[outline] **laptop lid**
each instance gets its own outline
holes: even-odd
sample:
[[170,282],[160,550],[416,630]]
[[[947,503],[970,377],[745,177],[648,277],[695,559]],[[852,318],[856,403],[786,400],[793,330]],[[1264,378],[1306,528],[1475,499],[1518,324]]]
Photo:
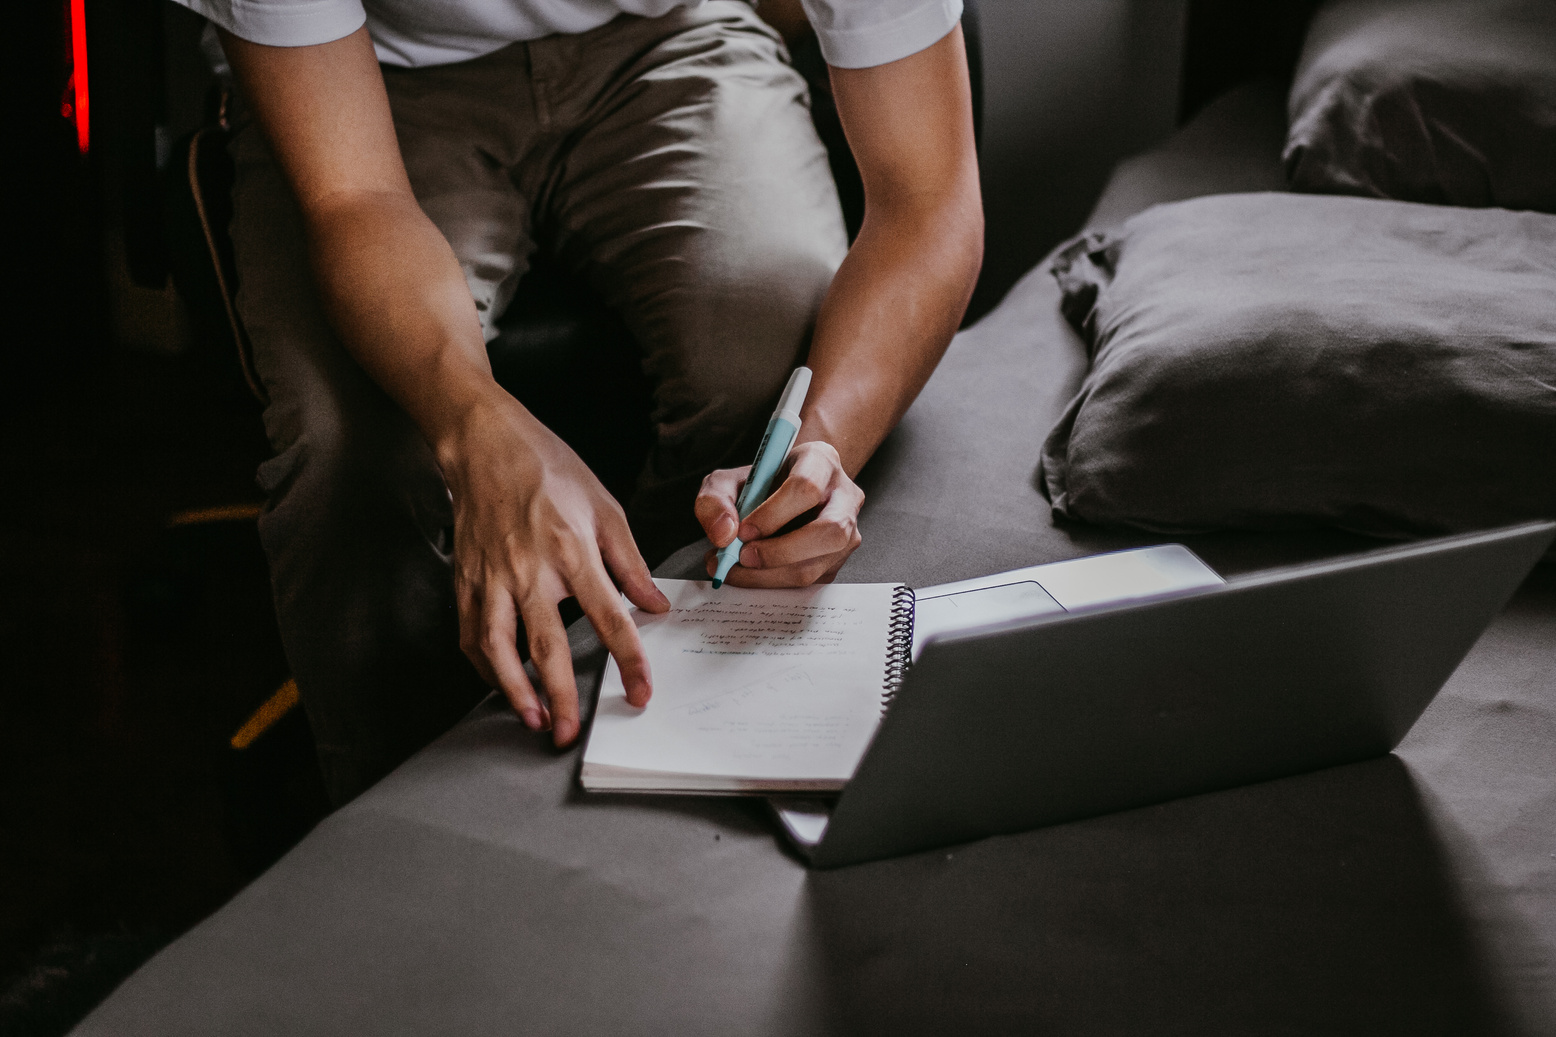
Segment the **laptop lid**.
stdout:
[[800,807],[784,826],[816,866],[837,866],[1022,830],[1375,757],[1395,747],[1556,535],[1556,523],[1531,524],[1428,541],[1292,568],[1257,573],[1170,598],[1050,615],[929,639],[854,775],[832,809]]

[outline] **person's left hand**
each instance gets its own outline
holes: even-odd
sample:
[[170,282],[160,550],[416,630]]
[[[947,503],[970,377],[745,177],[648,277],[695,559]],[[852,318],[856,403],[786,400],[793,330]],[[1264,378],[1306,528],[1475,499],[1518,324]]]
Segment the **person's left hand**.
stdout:
[[[787,462],[784,482],[742,522],[736,507],[737,496],[748,475],[750,466],[714,471],[705,478],[695,503],[695,513],[715,549],[705,559],[710,577],[717,567],[717,551],[738,536],[744,542],[738,564],[728,573],[727,582],[740,587],[799,587],[832,580],[844,562],[862,542],[857,519],[865,495],[845,472],[836,449],[824,442],[810,441],[794,447]],[[808,512],[808,521],[785,534],[774,535]]]

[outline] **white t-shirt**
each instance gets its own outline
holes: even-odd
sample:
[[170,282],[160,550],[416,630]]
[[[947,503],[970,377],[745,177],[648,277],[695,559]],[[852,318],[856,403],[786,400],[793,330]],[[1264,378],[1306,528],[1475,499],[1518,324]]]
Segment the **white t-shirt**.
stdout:
[[[441,65],[475,58],[517,41],[589,31],[624,13],[650,17],[662,15],[678,6],[693,6],[702,0],[177,0],[239,38],[272,46],[306,46],[340,39],[367,24],[381,62],[406,67]],[[836,67],[861,68],[884,64],[923,50],[948,34],[961,18],[963,0],[801,0],[828,63]]]

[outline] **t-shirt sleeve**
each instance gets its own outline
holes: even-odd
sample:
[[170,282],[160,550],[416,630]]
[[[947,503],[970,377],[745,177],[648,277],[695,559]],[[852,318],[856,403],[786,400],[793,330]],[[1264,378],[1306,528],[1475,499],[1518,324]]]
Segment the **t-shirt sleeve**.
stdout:
[[838,68],[862,68],[883,65],[918,52],[939,41],[951,31],[961,19],[963,0],[801,0],[827,63]]
[[347,36],[365,24],[366,16],[361,0],[175,0],[237,37],[255,43],[274,46],[306,46],[330,42]]

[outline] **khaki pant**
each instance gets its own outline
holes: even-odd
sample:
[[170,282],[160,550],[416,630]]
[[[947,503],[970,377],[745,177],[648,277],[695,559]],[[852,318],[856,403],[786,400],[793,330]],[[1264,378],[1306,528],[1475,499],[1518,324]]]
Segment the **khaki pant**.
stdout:
[[[401,149],[418,201],[454,247],[489,338],[540,240],[620,313],[641,346],[655,389],[655,442],[629,511],[637,530],[677,531],[679,541],[643,546],[653,555],[696,538],[691,504],[700,478],[713,468],[743,464],[789,371],[803,353],[816,310],[848,245],[827,160],[810,120],[805,86],[775,34],[738,0],[714,0],[652,20],[623,16],[591,32],[517,44],[468,63],[425,69],[383,69]],[[417,428],[347,355],[322,314],[306,260],[296,206],[256,126],[239,115],[231,145],[237,171],[232,232],[240,274],[239,307],[270,402],[263,417],[275,454],[258,472],[270,500],[260,522],[285,647],[312,723],[330,793],[338,804],[362,790],[461,716],[484,691],[459,652],[450,563],[452,511],[440,474]]]

